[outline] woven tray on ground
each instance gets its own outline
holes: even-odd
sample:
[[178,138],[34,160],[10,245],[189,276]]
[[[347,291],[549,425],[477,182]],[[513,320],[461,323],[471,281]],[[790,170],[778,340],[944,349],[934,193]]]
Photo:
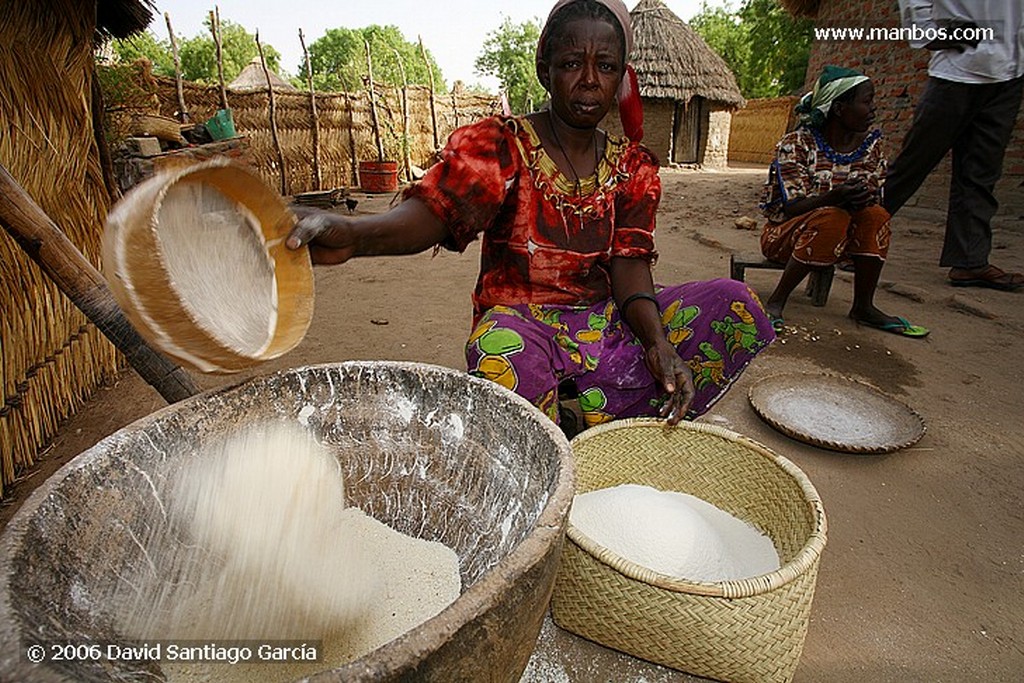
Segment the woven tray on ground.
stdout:
[[671,429],[656,419],[621,420],[587,430],[571,441],[577,470],[577,493],[630,483],[692,494],[757,527],[771,538],[783,564],[778,571],[749,579],[712,583],[690,582],[656,573],[623,558],[584,535],[570,523],[552,600],[552,618],[562,628],[630,655],[706,677],[730,681],[770,682],[791,680],[802,652],[821,553],[826,543],[826,519],[821,501],[807,477],[792,463],[750,439],[712,425],[685,423]]
[[748,398],[755,411],[767,424],[788,437],[823,448],[848,453],[878,454],[891,452],[914,445],[925,434],[925,424],[920,415],[907,405],[870,384],[847,377],[824,373],[786,373],[768,376],[754,383],[749,389]]

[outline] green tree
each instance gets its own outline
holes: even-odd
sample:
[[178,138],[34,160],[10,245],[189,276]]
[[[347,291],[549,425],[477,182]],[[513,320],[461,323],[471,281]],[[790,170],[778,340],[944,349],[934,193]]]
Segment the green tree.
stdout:
[[156,39],[150,31],[144,31],[129,38],[113,40],[111,44],[114,53],[121,64],[130,64],[141,58],[147,59],[151,64],[153,74],[174,77],[174,69],[173,58],[169,41]]
[[[192,81],[210,83],[217,81],[216,47],[211,32],[179,42],[179,53],[184,79]],[[222,57],[225,83],[232,81],[254,57],[259,57],[254,34],[250,34],[243,26],[223,19],[220,23],[222,50]],[[263,48],[268,67],[277,73],[281,74],[280,53],[270,45],[263,43]],[[209,31],[210,21],[207,17],[205,24]]]
[[806,19],[795,19],[773,0],[745,0],[737,10],[728,3],[718,7],[709,7],[705,1],[700,12],[689,21],[690,25],[724,60],[736,76],[739,87],[745,98],[771,97],[793,93],[801,88],[805,79],[813,30],[813,22]]
[[506,16],[499,27],[487,34],[480,54],[474,63],[478,74],[496,77],[507,94],[512,111],[516,113],[528,113],[528,109],[546,100],[548,95],[537,79],[535,63],[536,50],[541,28],[539,20],[515,23]]
[[805,80],[813,34],[814,22],[809,19],[796,19],[774,0],[745,0],[740,12],[744,26],[748,26],[751,46],[751,56],[748,66],[750,74],[760,74],[757,84],[759,91],[751,95],[755,97],[774,96],[794,93],[802,87]]
[[[396,26],[372,25],[361,29],[336,28],[330,29],[320,38],[309,45],[309,59],[312,67],[314,87],[321,91],[355,91],[363,88],[367,70],[365,41],[369,43],[375,82],[400,87],[403,81],[396,52],[401,59],[407,81],[411,84],[428,85],[432,70],[436,89],[445,91],[443,76],[432,55],[426,50],[429,67],[424,61],[418,43],[409,42]],[[305,74],[305,61],[297,67],[300,74]]]

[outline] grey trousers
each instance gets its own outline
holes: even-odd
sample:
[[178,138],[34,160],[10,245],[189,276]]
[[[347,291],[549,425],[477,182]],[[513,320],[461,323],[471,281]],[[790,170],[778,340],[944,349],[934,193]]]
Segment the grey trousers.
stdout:
[[894,215],[916,191],[948,151],[952,149],[952,171],[945,237],[939,265],[960,268],[975,268],[987,265],[992,243],[991,220],[999,205],[992,191],[1001,175],[1004,155],[1015,125],[1024,92],[1024,77],[1000,83],[982,84],[966,84],[930,77],[915,111],[911,127],[904,139],[901,150],[890,166],[885,183],[883,205]]

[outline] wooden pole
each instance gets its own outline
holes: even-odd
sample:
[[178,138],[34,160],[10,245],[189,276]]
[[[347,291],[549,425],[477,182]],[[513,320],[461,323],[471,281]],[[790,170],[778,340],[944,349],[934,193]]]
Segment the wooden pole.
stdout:
[[313,171],[315,190],[319,192],[322,188],[322,174],[320,162],[320,134],[315,92],[313,82],[312,70],[309,53],[305,45],[303,31],[299,28],[299,38],[304,56],[310,100],[310,106],[312,122]]
[[229,109],[227,98],[223,68],[223,63],[222,46],[219,19],[219,7],[215,6],[215,10],[210,12],[211,30],[215,43],[219,85],[220,103],[221,109]]
[[146,382],[153,386],[168,403],[176,402],[198,393],[199,389],[189,374],[149,346],[130,323],[115,301],[103,277],[10,174],[4,166],[0,165],[0,223],[11,236],[71,300],[126,357],[131,365]]
[[408,103],[408,82],[403,61],[399,52],[394,49],[402,80],[402,92],[403,135],[402,139],[403,155],[405,170],[405,177],[407,181],[412,182],[412,165],[409,134],[410,117]]
[[97,146],[104,183],[110,204],[116,201],[122,196],[120,190],[113,167],[112,159],[106,138],[104,125],[105,109],[103,93],[94,63],[91,75],[91,112],[94,138]]
[[164,14],[167,27],[171,46],[175,72],[176,87],[179,111],[179,118],[182,123],[188,123],[190,119],[184,99],[181,66],[176,37],[173,30],[169,13],[165,12]]
[[372,125],[376,144],[378,152],[378,161],[382,162],[386,159],[380,132],[376,104],[375,92],[372,69],[372,61],[369,42],[364,40],[368,70],[368,78],[371,114]]
[[418,35],[420,51],[427,68],[428,73],[429,91],[429,96],[434,152],[436,155],[440,150],[440,144],[436,112],[435,91],[434,76],[432,66],[427,57],[421,36]]
[[353,93],[345,93],[346,107],[349,122],[348,129],[348,135],[350,150],[350,183],[356,185],[359,181],[357,169],[358,164],[354,128]]
[[279,138],[276,117],[276,111],[275,96],[262,46],[259,39],[258,29],[255,34],[255,40],[266,81],[269,100],[269,116],[272,139],[276,153],[280,172],[280,191],[282,196],[289,195],[285,160]]

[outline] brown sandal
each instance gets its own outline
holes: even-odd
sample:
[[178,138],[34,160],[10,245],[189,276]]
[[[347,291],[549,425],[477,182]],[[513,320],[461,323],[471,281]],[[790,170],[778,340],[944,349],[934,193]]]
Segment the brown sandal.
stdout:
[[952,268],[949,272],[950,285],[961,287],[978,287],[989,288],[1004,291],[1013,291],[1024,287],[1024,274],[1018,273],[1009,273],[991,264],[978,269],[964,269]]

